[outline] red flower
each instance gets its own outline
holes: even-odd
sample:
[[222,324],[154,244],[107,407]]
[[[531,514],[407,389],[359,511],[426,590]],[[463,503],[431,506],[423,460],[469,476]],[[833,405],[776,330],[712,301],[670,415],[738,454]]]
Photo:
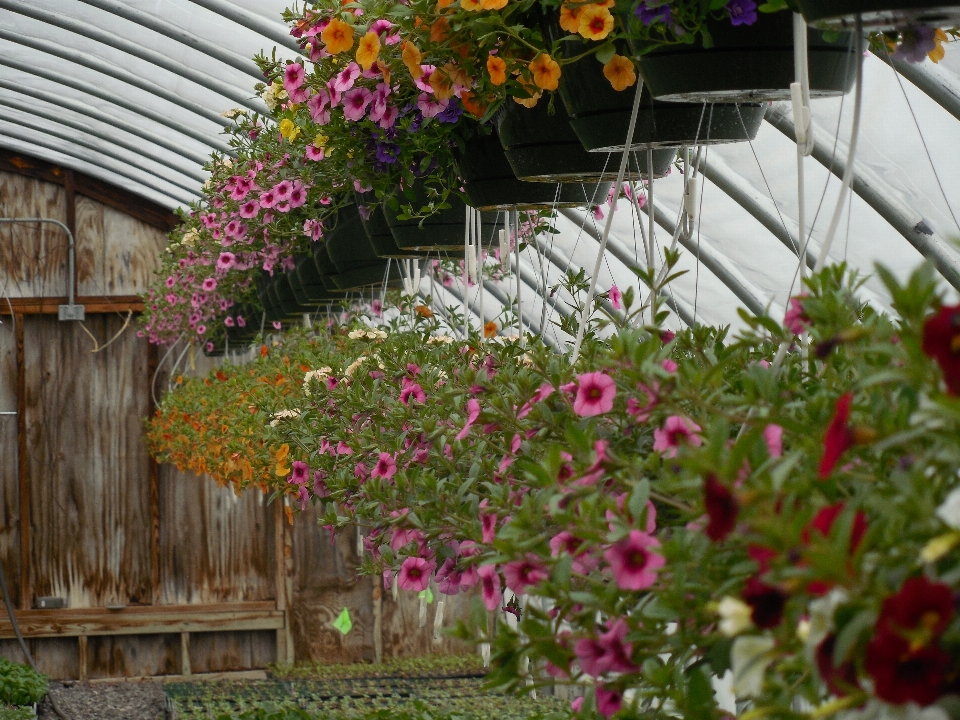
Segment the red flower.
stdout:
[[825,479],[829,476],[842,454],[855,444],[855,434],[848,424],[853,396],[849,391],[840,397],[836,403],[834,416],[829,424],[824,440],[824,453],[819,468],[819,479]]
[[730,489],[718,481],[715,475],[709,474],[704,483],[705,504],[709,520],[705,530],[707,536],[714,541],[720,541],[726,538],[734,529],[739,510],[739,504]]
[[912,701],[922,706],[929,705],[940,697],[945,671],[950,663],[950,656],[936,645],[923,646],[914,649],[909,641],[900,635],[881,629],[870,642],[867,648],[864,668],[874,681],[876,695],[883,700],[895,704],[901,704]]
[[748,580],[741,599],[752,608],[751,618],[757,627],[763,629],[774,628],[780,624],[787,599],[787,594],[777,587],[764,583],[754,576]]
[[[804,529],[802,533],[802,539],[805,544],[809,544],[811,537],[811,531],[817,531],[823,538],[829,538],[834,523],[845,507],[845,503],[841,501],[835,504],[820,509],[811,521]],[[856,552],[867,530],[867,517],[861,510],[857,510],[851,530],[850,541],[850,553]]]
[[852,661],[847,661],[838,666],[834,665],[833,657],[837,638],[835,634],[830,634],[821,641],[816,650],[816,660],[818,672],[831,693],[837,696],[842,697],[860,689],[856,674],[856,670]]
[[922,575],[905,580],[898,594],[885,598],[877,624],[877,632],[890,632],[900,635],[909,641],[912,646],[925,645],[940,636],[953,616],[954,611],[951,590],[947,584],[932,582]]
[[953,395],[960,395],[960,305],[942,307],[938,313],[927,320],[923,326],[922,351],[938,363],[942,371],[949,393]]

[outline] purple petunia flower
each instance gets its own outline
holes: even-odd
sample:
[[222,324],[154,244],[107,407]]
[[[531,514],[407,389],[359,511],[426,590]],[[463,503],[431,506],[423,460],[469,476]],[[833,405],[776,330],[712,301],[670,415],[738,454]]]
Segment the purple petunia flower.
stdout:
[[746,25],[753,25],[758,20],[757,10],[757,6],[754,0],[731,0],[727,3],[726,8],[730,16],[731,24],[735,26]]
[[648,26],[661,22],[668,24],[671,18],[671,12],[669,6],[665,5],[652,5],[652,0],[648,4],[648,0],[642,0],[634,12],[644,24]]
[[906,27],[901,29],[901,42],[893,55],[894,59],[902,60],[912,63],[922,63],[926,58],[928,53],[935,49],[935,29],[927,25],[916,25]]

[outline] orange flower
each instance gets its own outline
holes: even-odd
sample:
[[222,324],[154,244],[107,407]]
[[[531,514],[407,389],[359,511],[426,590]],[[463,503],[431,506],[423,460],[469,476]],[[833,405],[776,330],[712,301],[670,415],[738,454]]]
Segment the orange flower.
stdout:
[[573,34],[579,32],[580,22],[579,17],[583,7],[581,6],[571,6],[563,3],[560,12],[560,24],[562,29]]
[[422,317],[428,319],[432,318],[434,315],[433,311],[426,305],[417,305],[414,309],[417,314]]
[[440,17],[431,25],[430,38],[432,42],[441,43],[446,40],[449,34],[449,21],[444,17]]
[[447,62],[443,67],[444,71],[453,83],[463,88],[471,87],[473,82],[467,73],[461,68],[452,62]]
[[436,7],[438,11],[439,10],[444,9],[452,5],[455,0],[438,0]]
[[949,39],[947,35],[943,30],[939,28],[935,30],[934,37],[934,49],[929,52],[928,55],[929,59],[936,64],[945,57],[945,50],[943,46],[943,42],[949,42]]
[[599,5],[589,5],[581,12],[579,17],[580,23],[578,30],[579,34],[585,38],[592,40],[598,41],[607,37],[613,28],[614,24],[614,18],[607,8]]
[[490,55],[487,60],[486,65],[492,84],[499,86],[503,84],[506,80],[506,64],[503,59],[495,55]]
[[478,102],[472,92],[468,91],[463,91],[460,100],[465,110],[478,118],[482,118],[486,111],[486,107]]
[[405,41],[402,50],[402,60],[414,80],[418,80],[423,76],[424,72],[421,67],[422,58],[422,54],[418,47],[409,41]]
[[474,12],[479,12],[482,8],[479,0],[460,0],[461,8],[467,11]]
[[547,53],[541,53],[527,66],[532,74],[534,83],[541,89],[552,91],[558,88],[561,72],[559,64],[555,61]]
[[483,326],[484,337],[487,338],[495,337],[497,335],[498,329],[497,323],[494,321],[489,321]]
[[535,107],[542,95],[542,93],[538,93],[528,98],[524,98],[514,97],[513,99],[516,103],[529,109]]
[[616,91],[622,91],[636,83],[637,79],[636,73],[633,64],[628,58],[618,55],[614,55],[610,61],[603,67],[603,74]]
[[382,61],[378,60],[376,64],[377,69],[382,73],[385,83],[389,84],[391,76],[391,72],[388,65]]
[[504,8],[507,4],[509,0],[480,0],[481,7],[485,10],[499,10]]
[[455,94],[453,82],[447,72],[444,68],[437,68],[430,74],[429,83],[437,98],[442,101],[451,98]]
[[379,37],[377,33],[373,31],[369,31],[360,39],[356,54],[356,61],[365,72],[370,69],[379,56],[381,45]]
[[321,34],[321,39],[325,45],[325,49],[331,54],[335,55],[348,50],[353,46],[354,31],[352,26],[338,19],[333,18]]

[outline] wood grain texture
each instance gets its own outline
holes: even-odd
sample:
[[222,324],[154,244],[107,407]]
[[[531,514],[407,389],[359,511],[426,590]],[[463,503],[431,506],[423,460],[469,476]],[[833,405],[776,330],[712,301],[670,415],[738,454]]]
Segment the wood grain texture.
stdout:
[[[18,415],[0,414],[0,561],[3,565],[12,600],[17,605],[20,600],[19,504],[18,441]],[[0,326],[0,413],[17,412],[17,370],[16,335],[12,317],[7,317]]]
[[[385,660],[408,657],[421,657],[433,655],[460,655],[472,652],[472,647],[460,640],[442,634],[439,642],[433,639],[434,618],[439,594],[433,585],[434,602],[428,605],[426,625],[419,629],[419,600],[416,593],[400,590],[397,601],[393,600],[390,592],[385,592],[382,599],[383,655]],[[475,590],[453,596],[446,596],[442,628],[454,628],[458,619],[469,620],[471,600],[478,594]]]
[[254,632],[223,632],[192,634],[190,640],[192,673],[215,673],[264,668],[270,663],[276,661],[276,646],[275,633],[268,631]]
[[[55,679],[79,679],[79,655],[77,637],[61,638],[27,639],[26,643],[40,671]],[[0,656],[14,662],[25,664],[28,663],[16,639],[0,640]]]
[[27,407],[25,341],[25,317],[21,314],[15,314],[13,318],[15,325],[16,359],[16,389],[17,451],[19,551],[19,559],[20,575],[19,580],[20,592],[19,605],[22,610],[30,607],[31,594],[30,563],[29,559],[31,531],[30,509],[31,491],[29,476],[29,462],[27,452],[27,424],[26,413]]
[[179,673],[180,636],[176,635],[137,635],[135,636],[112,636],[91,637],[88,641],[88,664],[87,673],[90,680],[108,678],[125,678],[173,675]]
[[[34,594],[65,597],[70,607],[98,607],[110,604],[128,605],[151,602],[147,452],[142,440],[142,424],[147,412],[146,342],[130,328],[110,346],[92,355],[92,342],[77,323],[61,323],[51,316],[32,316],[26,319],[26,414],[31,503],[30,576]],[[122,328],[122,319],[113,315],[88,316],[85,325],[102,345]]]

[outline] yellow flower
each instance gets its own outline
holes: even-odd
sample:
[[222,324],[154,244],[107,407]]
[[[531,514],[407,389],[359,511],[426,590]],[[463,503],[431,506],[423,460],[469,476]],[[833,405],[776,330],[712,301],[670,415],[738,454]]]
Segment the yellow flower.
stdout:
[[616,91],[622,91],[636,83],[637,79],[636,73],[633,64],[628,58],[618,55],[614,55],[608,63],[603,67],[603,74]]
[[381,47],[380,39],[376,32],[369,31],[360,39],[356,55],[356,61],[364,71],[369,70],[370,68],[378,58]]
[[935,30],[934,38],[935,48],[928,53],[929,60],[937,64],[945,55],[945,50],[942,43],[950,41],[947,35],[943,30],[939,28]]
[[600,5],[590,5],[583,9],[579,16],[580,25],[578,29],[579,34],[585,38],[592,40],[598,41],[607,37],[612,30],[614,25],[614,18],[607,8]]
[[330,54],[335,55],[348,50],[353,46],[354,31],[352,26],[338,19],[333,18],[321,34],[321,40],[325,43],[325,48]]
[[560,24],[562,29],[573,34],[579,32],[580,22],[579,17],[583,7],[581,6],[573,6],[566,4],[562,4],[560,11]]
[[547,53],[541,53],[527,66],[532,74],[534,83],[540,88],[544,90],[552,91],[558,89],[561,72],[559,64],[555,61]]
[[282,137],[292,142],[298,137],[301,131],[300,127],[295,124],[291,119],[283,119],[279,124],[279,131]]
[[492,84],[498,86],[503,84],[506,80],[506,64],[503,59],[495,55],[490,55],[487,60],[486,65]]
[[429,86],[433,89],[436,96],[440,101],[447,100],[455,94],[453,82],[451,81],[450,77],[444,68],[436,68],[431,74],[429,80]]
[[424,73],[421,67],[422,58],[422,54],[418,47],[409,41],[405,41],[402,50],[401,58],[408,70],[414,80],[420,79]]
[[318,134],[313,142],[314,146],[321,149],[325,149],[329,141],[329,137],[322,134]]
[[926,563],[931,563],[937,561],[953,549],[960,541],[960,532],[956,531],[952,531],[933,538],[925,545],[920,554],[921,560]]
[[504,8],[507,4],[509,0],[480,0],[481,7],[485,10],[499,10]]

